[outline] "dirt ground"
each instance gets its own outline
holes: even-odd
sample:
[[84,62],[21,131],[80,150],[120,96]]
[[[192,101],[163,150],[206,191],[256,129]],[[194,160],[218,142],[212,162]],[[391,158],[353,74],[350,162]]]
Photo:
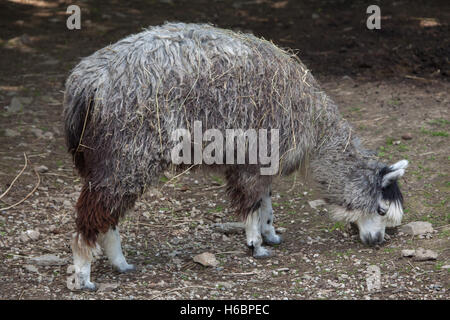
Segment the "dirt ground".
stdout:
[[[0,299],[445,299],[449,299],[450,229],[449,191],[450,73],[449,1],[398,1],[380,4],[382,16],[381,30],[370,31],[366,27],[366,1],[268,1],[190,1],[186,0],[78,1],[82,11],[82,29],[71,31],[66,28],[66,8],[72,1],[11,0],[0,3],[0,195],[4,193],[25,165],[24,152],[30,162],[0,203]],[[379,157],[389,163],[408,158],[410,165],[401,184],[405,199],[405,214],[403,222],[429,221],[435,231],[423,237],[402,235],[397,228],[389,230],[389,239],[379,249],[363,246],[353,228],[329,219],[327,206],[312,210],[307,201],[320,199],[313,184],[294,175],[275,180],[273,196],[276,224],[285,241],[274,249],[274,258],[256,261],[250,255],[243,232],[224,234],[214,228],[213,223],[235,221],[224,196],[223,177],[196,172],[187,174],[168,184],[166,177],[139,201],[135,209],[121,224],[123,247],[128,260],[138,266],[136,273],[116,274],[103,256],[93,264],[92,277],[96,283],[111,284],[112,288],[97,292],[72,292],[66,288],[67,268],[71,261],[70,239],[74,228],[74,204],[82,186],[65,148],[61,119],[64,82],[70,70],[80,58],[147,26],[175,20],[189,22],[210,22],[222,27],[251,32],[284,47],[297,48],[299,56],[338,104],[365,144],[378,152]],[[432,249],[439,255],[435,261],[421,261],[402,257],[401,249]],[[365,271],[373,264],[381,269],[381,290],[368,291]],[[193,256],[203,252],[214,252],[220,264],[216,267],[204,267],[192,261]],[[29,259],[46,254],[58,255],[62,260],[50,266],[37,266]],[[27,230],[39,231],[35,240],[23,238]],[[26,201],[5,210],[30,194]]]

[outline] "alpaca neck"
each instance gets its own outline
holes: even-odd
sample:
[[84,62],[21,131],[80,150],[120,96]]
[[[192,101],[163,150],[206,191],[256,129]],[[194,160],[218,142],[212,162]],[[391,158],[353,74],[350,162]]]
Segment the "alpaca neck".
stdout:
[[324,119],[317,133],[316,145],[311,167],[314,180],[317,181],[324,197],[331,203],[346,206],[352,203],[354,200],[353,188],[366,188],[362,183],[373,175],[373,169],[377,167],[377,162],[370,156],[369,152],[360,145],[359,140],[354,131],[347,121],[341,117],[334,104],[335,112],[328,113],[329,117]]

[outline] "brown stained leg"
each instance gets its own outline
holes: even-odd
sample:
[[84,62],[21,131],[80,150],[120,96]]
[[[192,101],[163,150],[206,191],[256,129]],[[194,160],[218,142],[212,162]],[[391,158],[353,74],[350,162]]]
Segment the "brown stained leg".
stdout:
[[[95,284],[90,281],[90,267],[95,255],[101,251],[97,240],[103,240],[101,241],[105,246],[106,252],[112,263],[116,263],[119,270],[125,271],[133,269],[133,265],[129,265],[124,261],[119,261],[121,252],[118,232],[114,231],[120,218],[124,215],[127,210],[133,207],[137,196],[112,197],[104,189],[94,190],[86,183],[83,187],[76,205],[77,214],[76,223],[76,234],[72,246],[75,270],[75,285],[81,289],[96,290]],[[97,238],[101,235],[101,239]]]

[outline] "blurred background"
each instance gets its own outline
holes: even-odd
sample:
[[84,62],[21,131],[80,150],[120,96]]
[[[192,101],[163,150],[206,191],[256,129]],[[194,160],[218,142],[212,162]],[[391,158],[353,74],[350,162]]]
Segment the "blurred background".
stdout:
[[[392,1],[308,0],[138,0],[124,1],[14,0],[2,0],[0,4],[0,45],[1,51],[0,72],[12,75],[7,78],[9,83],[20,80],[13,77],[23,72],[32,73],[38,70],[43,63],[49,68],[69,68],[80,58],[131,33],[136,33],[149,26],[171,21],[211,23],[220,27],[250,32],[270,40],[280,46],[296,49],[304,63],[318,76],[344,75],[368,78],[378,78],[410,76],[449,78],[450,35],[450,2],[445,0]],[[66,25],[66,9],[71,3],[81,7],[81,30],[67,30]],[[369,30],[366,26],[367,15],[366,10],[371,3],[381,7],[381,30]],[[7,79],[2,76],[1,83]]]
[[[0,0],[0,299],[213,299],[448,299],[450,258],[450,142],[450,77],[450,0],[385,1],[315,0],[133,0],[126,1],[24,0]],[[400,184],[406,201],[403,223],[419,221],[431,225],[422,235],[407,235],[391,229],[385,244],[379,250],[364,246],[350,226],[329,220],[327,208],[312,208],[309,201],[320,199],[313,186],[295,175],[276,179],[273,185],[273,202],[277,232],[283,232],[284,243],[275,249],[275,258],[262,261],[252,259],[245,244],[243,233],[223,234],[213,228],[213,223],[236,221],[223,194],[224,177],[196,172],[183,175],[163,189],[154,188],[136,204],[136,209],[121,222],[123,248],[128,259],[139,267],[136,273],[118,275],[112,272],[104,257],[93,265],[93,281],[110,285],[100,293],[72,292],[66,288],[67,265],[71,263],[70,239],[74,230],[75,204],[82,186],[65,146],[62,122],[62,105],[65,81],[70,71],[82,58],[128,35],[166,21],[211,23],[220,27],[252,33],[285,48],[292,48],[338,105],[341,112],[367,147],[375,150],[379,158],[387,164],[406,158],[411,162]],[[366,288],[366,268],[374,265],[381,269],[381,287],[374,292]],[[206,251],[215,253],[220,265],[216,268],[205,268],[191,261],[193,256]],[[68,5],[77,5],[81,10],[81,30],[69,30],[66,26]],[[368,30],[368,5],[378,5],[381,10],[381,29]],[[402,257],[401,251],[421,248],[432,249],[431,258],[420,261]],[[47,261],[44,266],[29,261],[30,257]],[[171,175],[160,177],[159,186],[169,181]]]

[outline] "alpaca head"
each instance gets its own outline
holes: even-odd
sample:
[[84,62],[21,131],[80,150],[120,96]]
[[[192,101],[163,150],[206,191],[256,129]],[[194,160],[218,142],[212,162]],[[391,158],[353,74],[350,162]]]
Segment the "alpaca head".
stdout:
[[402,177],[408,164],[408,160],[402,160],[392,165],[388,166],[383,165],[381,168],[374,170],[370,176],[363,176],[363,178],[357,180],[355,184],[350,187],[351,191],[346,195],[351,194],[350,201],[348,201],[346,208],[340,206],[335,209],[334,216],[337,219],[353,222],[358,226],[360,239],[364,243],[371,246],[381,244],[384,240],[385,228],[400,225],[403,214],[403,197],[398,185],[397,180]]

